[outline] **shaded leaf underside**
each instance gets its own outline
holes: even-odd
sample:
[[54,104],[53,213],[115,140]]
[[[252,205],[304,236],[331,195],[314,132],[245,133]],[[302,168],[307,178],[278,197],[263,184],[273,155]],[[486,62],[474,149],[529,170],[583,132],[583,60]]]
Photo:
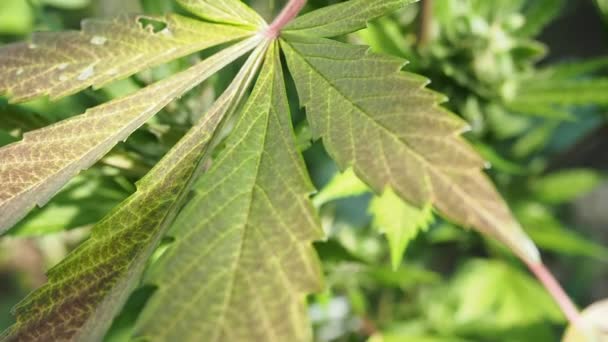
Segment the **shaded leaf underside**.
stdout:
[[313,190],[307,176],[304,165],[295,145],[277,48],[273,47],[269,51],[258,81],[224,150],[195,187],[195,194],[168,234],[177,239],[152,271],[149,281],[159,287],[144,311],[139,326],[139,334],[150,339],[165,341],[311,341],[304,294],[320,289],[320,270],[310,242],[323,236],[307,195]]
[[57,266],[49,271],[47,284],[33,293],[15,308],[17,323],[1,337],[1,341],[95,341],[101,339],[118,311],[139,279],[148,259],[174,217],[190,184],[200,169],[201,161],[214,134],[223,117],[238,102],[251,78],[254,64],[260,60],[260,52],[254,54],[233,83],[195,127],[138,183],[138,191],[113,211],[94,227],[91,238],[82,245]]
[[[206,48],[250,35],[252,31],[231,26],[207,23],[176,15],[169,15],[165,17],[152,17],[132,15],[123,15],[115,19],[90,19],[83,21],[82,31],[62,32],[40,32],[34,34],[31,41],[12,44],[0,48],[0,95],[6,94],[14,101],[22,101],[36,97],[47,95],[54,99],[73,94],[90,86],[101,87],[115,80],[129,76],[138,72]],[[155,33],[153,26],[140,19],[144,18],[151,22],[164,23],[165,28]]]
[[253,37],[224,50],[191,68],[145,88],[137,93],[96,107],[83,114],[48,127],[25,134],[23,140],[0,149],[0,233],[9,228],[37,204],[44,205],[66,182],[80,171],[91,166],[119,142],[123,140],[174,99],[180,96],[228,64],[252,49],[258,44],[260,38]]
[[485,164],[458,135],[466,127],[462,121],[437,105],[440,99],[436,94],[423,88],[427,80],[412,74],[400,72],[402,62],[393,58],[369,53],[365,47],[354,46],[324,39],[310,38],[297,35],[287,35],[288,40],[282,42],[290,70],[294,77],[302,105],[306,107],[315,138],[321,138],[329,153],[343,169],[352,166],[358,176],[380,194],[388,186],[406,201],[418,207],[431,203],[445,216],[463,225],[472,227],[507,244],[514,252],[524,259],[536,262],[539,258],[536,248],[513,218],[509,210],[481,169]]

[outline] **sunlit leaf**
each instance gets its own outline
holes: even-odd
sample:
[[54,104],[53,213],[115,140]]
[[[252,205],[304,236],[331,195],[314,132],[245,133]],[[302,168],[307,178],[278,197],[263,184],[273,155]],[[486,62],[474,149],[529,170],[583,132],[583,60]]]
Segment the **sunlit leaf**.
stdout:
[[176,240],[151,273],[150,279],[158,288],[141,317],[139,335],[152,339],[167,341],[311,341],[311,336],[304,299],[305,294],[320,289],[320,269],[310,242],[323,236],[308,196],[313,189],[306,175],[304,164],[295,146],[277,47],[273,45],[269,52],[255,88],[244,108],[224,150],[195,187],[196,191],[192,199],[169,232]]
[[387,189],[382,195],[373,199],[370,205],[370,211],[374,217],[374,225],[379,231],[384,233],[389,243],[393,269],[397,269],[401,263],[404,254],[409,242],[413,239],[421,232],[427,230],[433,220],[432,205],[430,204],[424,206],[420,209],[410,205],[404,201],[391,190]]
[[361,195],[370,191],[368,186],[358,178],[352,169],[348,169],[342,173],[336,174],[332,179],[313,199],[315,206],[320,207],[325,204],[332,201],[343,198],[348,197]]
[[239,0],[178,0],[178,3],[191,12],[201,17],[210,21],[245,26],[258,29],[265,25],[265,21],[253,10],[245,4]]
[[460,331],[467,334],[482,333],[485,328],[491,331],[509,330],[515,327],[520,327],[526,324],[560,322],[564,320],[561,313],[550,297],[539,284],[527,274],[516,268],[500,261],[474,260],[466,263],[450,281],[427,293],[433,300],[428,301],[426,310],[430,320],[447,331]]

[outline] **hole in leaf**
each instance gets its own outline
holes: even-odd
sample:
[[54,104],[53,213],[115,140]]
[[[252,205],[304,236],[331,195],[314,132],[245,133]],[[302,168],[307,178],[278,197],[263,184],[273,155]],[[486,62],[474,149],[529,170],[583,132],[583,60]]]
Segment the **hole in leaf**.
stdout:
[[156,19],[148,17],[139,17],[138,16],[137,21],[141,28],[155,34],[160,32],[167,28],[167,23],[161,20]]

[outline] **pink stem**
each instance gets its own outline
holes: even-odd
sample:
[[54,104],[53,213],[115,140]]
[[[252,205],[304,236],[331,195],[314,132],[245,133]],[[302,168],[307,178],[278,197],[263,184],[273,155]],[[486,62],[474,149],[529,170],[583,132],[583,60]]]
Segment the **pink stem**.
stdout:
[[577,308],[568,295],[567,295],[558,282],[542,262],[528,262],[524,260],[531,271],[540,281],[552,296],[570,323],[577,327],[579,331],[584,332],[588,330],[586,323],[583,320]]
[[307,0],[290,0],[289,2],[282,11],[275,19],[265,32],[265,35],[269,38],[273,39],[278,37],[282,29],[297,16],[302,9],[306,5]]

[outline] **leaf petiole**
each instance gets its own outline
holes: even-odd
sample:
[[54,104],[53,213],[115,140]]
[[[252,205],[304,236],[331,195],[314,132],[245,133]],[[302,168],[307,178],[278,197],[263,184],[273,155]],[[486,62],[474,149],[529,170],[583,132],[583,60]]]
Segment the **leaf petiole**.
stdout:
[[290,2],[285,6],[281,12],[264,32],[265,36],[270,39],[274,39],[278,37],[282,29],[297,16],[302,9],[306,4],[307,0],[290,0]]

